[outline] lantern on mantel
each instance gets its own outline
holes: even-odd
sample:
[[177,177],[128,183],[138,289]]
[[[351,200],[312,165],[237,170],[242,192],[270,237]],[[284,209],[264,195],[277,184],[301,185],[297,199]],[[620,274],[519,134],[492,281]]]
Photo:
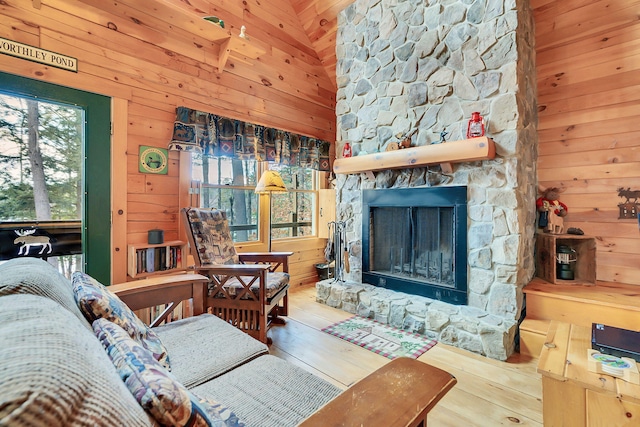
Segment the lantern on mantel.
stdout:
[[352,149],[350,144],[347,140],[343,146],[342,155],[343,158],[347,158],[352,157]]
[[467,138],[472,138],[484,136],[485,132],[485,125],[483,117],[481,116],[479,112],[473,112],[471,118],[468,123],[467,134]]

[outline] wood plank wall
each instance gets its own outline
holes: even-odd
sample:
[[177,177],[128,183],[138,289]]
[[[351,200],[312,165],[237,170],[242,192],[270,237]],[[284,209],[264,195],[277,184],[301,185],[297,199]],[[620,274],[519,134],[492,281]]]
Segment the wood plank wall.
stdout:
[[564,225],[578,228],[597,239],[597,280],[640,285],[640,233],[637,219],[619,219],[619,204],[625,201],[616,190],[621,187],[640,190],[640,42],[639,1],[635,0],[531,0],[535,15],[539,117],[539,148],[538,171],[539,182],[543,187],[556,186],[566,189],[560,198],[570,209]]
[[[178,217],[179,208],[188,204],[188,154],[170,153],[169,175],[145,175],[138,172],[138,150],[140,145],[166,147],[171,136],[176,106],[185,106],[334,141],[335,137],[335,85],[326,73],[288,0],[249,0],[242,2],[191,0],[126,0],[115,2],[100,0],[65,1],[61,0],[8,0],[0,2],[0,36],[77,58],[79,70],[76,74],[0,54],[0,70],[6,72],[110,96],[114,99],[114,108],[126,109],[126,113],[114,116],[114,156],[113,175],[120,177],[113,189],[114,224],[126,224],[126,233],[118,229],[112,244],[113,265],[112,282],[126,281],[126,244],[146,242],[148,229],[162,228],[167,240],[181,238]],[[228,30],[237,36],[241,25],[245,25],[252,42],[266,52],[255,60],[232,55],[221,73],[216,70],[220,44],[207,30],[211,24],[199,18],[209,14],[224,19]],[[296,250],[291,267],[294,284],[312,280],[315,275],[313,263],[322,262],[323,240],[281,247],[274,242],[274,250]]]

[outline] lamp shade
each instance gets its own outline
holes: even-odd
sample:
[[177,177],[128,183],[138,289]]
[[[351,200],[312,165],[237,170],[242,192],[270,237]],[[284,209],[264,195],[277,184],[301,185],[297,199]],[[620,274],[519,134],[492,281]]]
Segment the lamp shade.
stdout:
[[258,183],[255,189],[255,193],[260,194],[270,193],[277,192],[287,192],[287,189],[280,175],[277,171],[267,170],[262,174]]

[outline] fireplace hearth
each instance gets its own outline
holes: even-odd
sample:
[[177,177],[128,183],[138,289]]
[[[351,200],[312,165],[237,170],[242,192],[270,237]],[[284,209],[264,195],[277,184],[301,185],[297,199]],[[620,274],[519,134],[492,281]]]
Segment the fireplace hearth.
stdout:
[[423,296],[457,305],[467,305],[467,188],[463,186],[452,187],[425,187],[367,190],[363,190],[363,250],[362,279],[364,283],[410,294]]

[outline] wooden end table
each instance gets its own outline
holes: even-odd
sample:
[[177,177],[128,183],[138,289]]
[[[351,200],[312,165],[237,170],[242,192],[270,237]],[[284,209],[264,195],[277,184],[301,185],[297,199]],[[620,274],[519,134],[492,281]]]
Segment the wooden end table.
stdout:
[[595,373],[588,370],[587,352],[591,347],[591,331],[589,327],[573,325],[568,323],[552,321],[539,359],[537,371],[542,375],[543,399],[543,419],[545,427],[640,426],[640,386],[608,375]]

